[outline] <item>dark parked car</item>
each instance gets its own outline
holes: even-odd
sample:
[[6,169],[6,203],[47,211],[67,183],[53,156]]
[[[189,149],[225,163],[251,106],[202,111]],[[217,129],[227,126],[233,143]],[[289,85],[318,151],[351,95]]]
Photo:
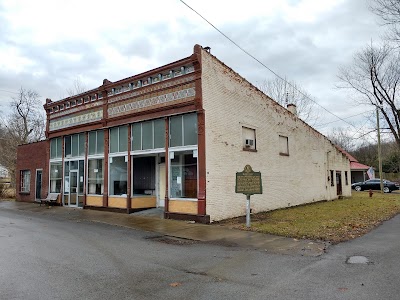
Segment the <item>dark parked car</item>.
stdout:
[[[363,182],[353,183],[351,188],[357,190],[355,191],[370,190],[368,189],[375,190],[380,190],[380,179],[371,179]],[[399,184],[397,183],[391,182],[387,180],[383,180],[383,189],[384,193],[389,193],[393,191],[394,190],[398,190],[399,188]]]

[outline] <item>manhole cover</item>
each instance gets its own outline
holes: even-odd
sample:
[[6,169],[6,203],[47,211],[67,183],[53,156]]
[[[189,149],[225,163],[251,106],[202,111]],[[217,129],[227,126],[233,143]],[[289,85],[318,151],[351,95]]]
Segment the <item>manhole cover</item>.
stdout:
[[347,261],[348,264],[369,264],[370,262],[368,258],[363,256],[352,256],[348,258]]

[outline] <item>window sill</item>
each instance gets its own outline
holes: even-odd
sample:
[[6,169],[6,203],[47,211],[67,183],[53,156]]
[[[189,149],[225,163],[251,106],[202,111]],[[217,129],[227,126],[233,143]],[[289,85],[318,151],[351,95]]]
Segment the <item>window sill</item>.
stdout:
[[243,147],[243,151],[252,152],[257,152],[257,150],[256,149],[244,148]]
[[19,194],[24,195],[28,195],[31,193],[29,192],[24,192],[20,191]]
[[289,154],[287,153],[279,153],[280,156],[289,156]]

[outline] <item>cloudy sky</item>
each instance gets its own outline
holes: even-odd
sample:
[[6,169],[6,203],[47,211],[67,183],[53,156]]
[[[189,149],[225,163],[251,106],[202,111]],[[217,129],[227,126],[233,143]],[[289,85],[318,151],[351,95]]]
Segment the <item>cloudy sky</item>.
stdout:
[[[37,90],[43,101],[47,98],[58,100],[69,95],[65,91],[71,87],[77,78],[89,89],[100,86],[104,78],[114,81],[140,73],[191,55],[195,44],[211,47],[211,53],[258,87],[264,80],[272,79],[274,75],[236,47],[179,0],[155,0],[151,1],[123,0],[104,1],[100,0],[0,0],[0,108],[5,115],[9,101],[21,87]],[[187,4],[196,10],[237,43],[278,74],[301,85],[321,106],[356,126],[353,127],[321,109],[321,117],[315,128],[327,135],[333,126],[347,128],[355,133],[365,125],[364,115],[352,116],[372,109],[354,105],[349,94],[334,87],[338,84],[338,67],[350,64],[354,53],[372,41],[378,41],[383,32],[375,15],[368,10],[368,0],[249,0],[245,1],[209,0],[184,0]]]

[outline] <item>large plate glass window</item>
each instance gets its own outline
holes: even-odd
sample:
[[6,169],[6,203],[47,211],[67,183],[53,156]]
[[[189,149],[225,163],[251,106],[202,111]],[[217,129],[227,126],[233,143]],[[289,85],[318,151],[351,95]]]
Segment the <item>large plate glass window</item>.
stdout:
[[53,193],[60,193],[61,189],[62,175],[62,162],[51,162],[50,165],[50,192]]
[[98,195],[102,195],[104,190],[104,160],[105,159],[102,158],[98,159],[89,159],[88,162],[88,194]]
[[109,183],[110,181],[109,192],[110,195],[127,195],[127,156],[116,156],[109,158],[110,164],[110,176]]
[[197,184],[198,180],[197,163],[197,150],[191,150],[189,151],[180,151],[170,152],[170,198],[190,198],[194,199],[197,198]]

